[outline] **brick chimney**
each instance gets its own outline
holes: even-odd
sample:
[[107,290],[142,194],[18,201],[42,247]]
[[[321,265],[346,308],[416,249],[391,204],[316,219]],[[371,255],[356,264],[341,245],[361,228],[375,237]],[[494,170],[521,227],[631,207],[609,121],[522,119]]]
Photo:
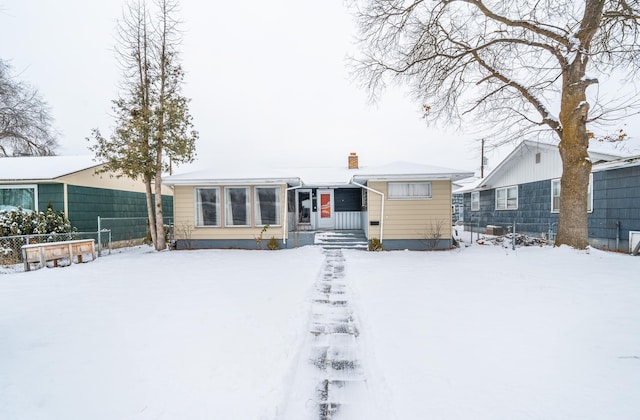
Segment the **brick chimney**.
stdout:
[[351,152],[348,158],[348,169],[358,169],[358,157],[356,153],[355,152]]

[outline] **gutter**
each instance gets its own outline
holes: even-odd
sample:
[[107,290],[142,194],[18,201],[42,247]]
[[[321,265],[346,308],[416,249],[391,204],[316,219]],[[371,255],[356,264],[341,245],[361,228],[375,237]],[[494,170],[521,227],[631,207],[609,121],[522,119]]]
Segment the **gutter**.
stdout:
[[381,245],[383,242],[384,219],[385,196],[384,193],[381,192],[361,184],[356,182],[352,176],[350,183],[366,190],[380,195],[382,199],[381,204],[380,228],[380,238],[379,238]]
[[286,245],[288,233],[288,192],[294,190],[301,188],[303,185],[302,181],[298,178],[299,185],[291,187],[286,188],[285,193],[285,199],[286,203],[283,207],[285,208],[283,224],[283,244]]

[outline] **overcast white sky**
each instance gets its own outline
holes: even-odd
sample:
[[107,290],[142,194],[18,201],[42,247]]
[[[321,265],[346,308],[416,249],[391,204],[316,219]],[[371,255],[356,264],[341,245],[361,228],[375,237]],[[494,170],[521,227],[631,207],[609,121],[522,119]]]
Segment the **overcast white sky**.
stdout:
[[[342,0],[272,0],[218,1],[181,0],[184,36],[182,56],[186,77],[185,95],[192,99],[191,110],[196,128],[200,134],[197,150],[199,163],[237,162],[241,159],[278,163],[296,161],[302,164],[346,165],[348,152],[358,152],[362,165],[383,164],[397,159],[467,170],[478,170],[480,160],[479,135],[429,128],[420,117],[420,105],[413,102],[399,89],[388,90],[377,105],[369,105],[366,93],[348,79],[346,57],[357,49],[354,44],[355,29],[352,18]],[[106,136],[114,125],[109,111],[121,76],[113,51],[116,23],[126,0],[0,0],[0,56],[11,63],[17,76],[38,88],[51,107],[57,129],[61,132],[59,154],[86,154],[90,130],[98,126]],[[504,152],[488,152],[490,166],[495,166]]]

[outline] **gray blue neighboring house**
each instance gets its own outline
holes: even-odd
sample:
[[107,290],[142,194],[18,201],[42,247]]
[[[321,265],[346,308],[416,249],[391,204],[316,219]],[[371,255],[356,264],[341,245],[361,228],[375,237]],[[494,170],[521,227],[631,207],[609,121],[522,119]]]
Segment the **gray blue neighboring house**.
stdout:
[[[488,175],[472,186],[455,191],[464,195],[464,219],[465,229],[488,233],[507,232],[515,223],[516,231],[530,236],[555,238],[559,211],[560,179],[562,172],[562,164],[557,145],[541,142],[523,141]],[[594,248],[627,252],[640,240],[640,156],[629,156],[619,150],[599,150],[590,148],[589,154],[593,164],[589,188],[589,241]]]

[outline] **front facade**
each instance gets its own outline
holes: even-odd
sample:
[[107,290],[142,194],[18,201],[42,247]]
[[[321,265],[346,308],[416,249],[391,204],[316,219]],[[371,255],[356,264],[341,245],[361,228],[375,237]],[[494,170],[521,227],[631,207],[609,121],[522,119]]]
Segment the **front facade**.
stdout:
[[[94,232],[98,230],[98,217],[107,218],[147,218],[146,200],[143,183],[108,172],[99,174],[95,172],[103,165],[93,162],[91,157],[81,156],[48,156],[46,157],[12,157],[0,158],[0,209],[10,210],[19,206],[26,210],[45,211],[50,204],[55,211],[64,211],[72,226],[81,232]],[[163,186],[163,208],[165,216],[172,217],[173,209],[172,190]],[[128,232],[114,232],[113,241],[122,240],[118,235],[128,235]],[[142,238],[146,231],[143,222]]]
[[[467,189],[464,194],[465,229],[483,232],[507,232],[515,226],[516,231],[532,236],[554,239],[558,220],[562,165],[557,147],[553,145],[524,141],[494,171],[472,188]],[[622,159],[618,156],[606,153],[589,152],[594,163],[590,180],[588,204],[589,234],[591,245],[598,248],[623,251],[628,249],[631,232],[640,230],[640,180],[637,158]]]
[[254,175],[249,174],[199,173],[169,177],[163,181],[174,189],[175,238],[177,248],[241,248],[254,249],[273,237],[281,247],[294,247],[313,244],[317,232],[347,231],[360,233],[370,241],[376,239],[382,241],[384,249],[426,249],[447,248],[451,247],[451,180],[470,175],[460,171],[419,165],[397,164],[393,166],[372,168],[316,168],[312,171],[302,169],[282,171],[266,170]]

